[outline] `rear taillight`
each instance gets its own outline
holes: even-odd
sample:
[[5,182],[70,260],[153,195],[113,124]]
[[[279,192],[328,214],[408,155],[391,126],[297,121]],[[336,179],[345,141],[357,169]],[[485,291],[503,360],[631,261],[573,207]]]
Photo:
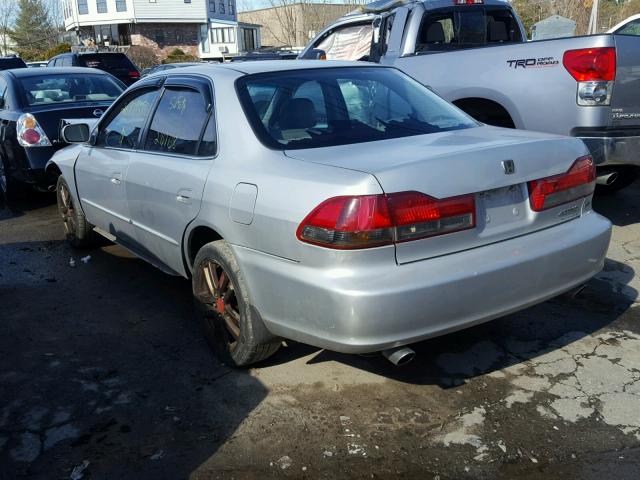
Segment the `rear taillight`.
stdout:
[[133,70],[135,71],[129,71],[128,73],[128,77],[131,78],[140,78],[140,72]]
[[304,242],[336,249],[354,249],[375,247],[441,235],[475,227],[475,195],[468,195],[444,199],[436,199],[418,192],[401,192],[392,194],[334,197],[324,202],[314,209],[303,221],[297,231],[297,238]]
[[17,138],[20,145],[24,147],[34,147],[51,146],[51,143],[43,129],[42,129],[33,115],[29,113],[27,113],[20,116],[17,122],[16,128],[17,132]]
[[615,80],[616,66],[616,57],[615,48],[611,47],[604,47],[602,48],[596,48],[573,50],[565,51],[563,58],[563,65],[574,78],[577,82],[590,81],[611,81]]
[[564,53],[563,64],[566,69],[578,83],[577,103],[582,106],[610,105],[612,91],[616,73],[616,50],[612,47],[571,50]]
[[530,201],[531,209],[538,212],[591,195],[595,190],[596,170],[595,165],[591,156],[585,156],[577,159],[568,171],[565,173],[537,180],[532,181],[528,183]]
[[484,2],[484,0],[453,0],[453,4],[456,5],[468,5],[483,4]]

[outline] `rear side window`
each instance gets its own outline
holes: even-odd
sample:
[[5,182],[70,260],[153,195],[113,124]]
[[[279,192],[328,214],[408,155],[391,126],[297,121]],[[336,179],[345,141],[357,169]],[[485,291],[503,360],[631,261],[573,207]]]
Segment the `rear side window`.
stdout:
[[517,22],[511,10],[506,8],[483,6],[462,6],[433,10],[425,13],[416,44],[416,51],[443,51],[479,47],[492,44],[523,42],[522,36]]
[[97,145],[116,148],[126,148],[131,149],[136,148],[142,131],[146,123],[149,114],[154,105],[159,94],[157,90],[139,92],[138,95],[127,98],[117,106],[115,116],[112,116],[106,126],[101,129],[98,138]]
[[199,92],[189,89],[167,89],[164,93],[153,118],[145,143],[144,150],[187,155],[197,155],[199,141],[209,114],[205,100]]

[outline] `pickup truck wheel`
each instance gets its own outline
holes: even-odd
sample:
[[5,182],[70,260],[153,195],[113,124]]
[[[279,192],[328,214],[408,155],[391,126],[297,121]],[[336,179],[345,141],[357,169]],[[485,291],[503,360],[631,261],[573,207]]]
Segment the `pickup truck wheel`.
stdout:
[[[624,188],[630,186],[638,177],[640,173],[639,169],[635,167],[620,167],[611,171],[617,174],[614,181],[607,185],[602,185],[600,184],[596,185],[596,194],[607,195],[613,194]],[[602,175],[602,172],[598,172],[598,175]]]
[[222,362],[230,366],[240,367],[261,361],[274,354],[282,342],[267,331],[251,305],[246,284],[241,271],[230,247],[223,239],[204,245],[197,254],[194,264],[194,273],[192,279],[193,294],[197,314],[201,320],[206,339],[216,355]]
[[67,183],[62,176],[59,175],[56,186],[56,191],[58,211],[62,218],[67,240],[73,247],[78,248],[86,247],[90,245],[93,239],[93,228],[87,221],[82,211],[75,203]]

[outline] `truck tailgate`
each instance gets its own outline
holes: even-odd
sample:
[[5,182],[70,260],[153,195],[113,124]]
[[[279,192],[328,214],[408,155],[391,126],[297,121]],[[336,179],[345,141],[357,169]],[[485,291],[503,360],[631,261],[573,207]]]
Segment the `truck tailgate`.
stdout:
[[615,42],[617,71],[614,86],[611,107],[611,116],[609,126],[614,127],[640,127],[640,37],[628,35],[614,35]]

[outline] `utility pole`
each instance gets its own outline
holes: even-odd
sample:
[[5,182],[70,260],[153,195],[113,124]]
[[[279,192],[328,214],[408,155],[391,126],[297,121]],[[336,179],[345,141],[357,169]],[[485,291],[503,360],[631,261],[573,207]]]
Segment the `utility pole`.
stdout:
[[599,0],[593,0],[593,2],[589,24],[587,34],[596,34],[598,31],[598,14]]

